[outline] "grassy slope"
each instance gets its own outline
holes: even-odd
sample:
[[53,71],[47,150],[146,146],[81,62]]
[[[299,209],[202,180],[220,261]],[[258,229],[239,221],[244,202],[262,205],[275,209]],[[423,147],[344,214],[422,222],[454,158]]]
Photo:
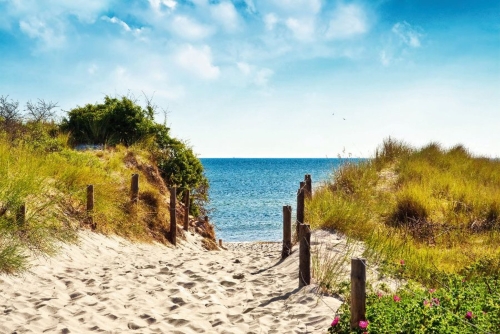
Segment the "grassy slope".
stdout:
[[346,164],[336,172],[328,184],[317,192],[312,200],[307,205],[306,219],[315,228],[334,228],[350,236],[364,240],[371,251],[372,259],[378,259],[390,267],[396,267],[403,258],[406,264],[406,275],[426,283],[437,284],[433,281],[443,273],[462,273],[467,270],[473,274],[490,275],[500,273],[500,161],[474,156],[460,145],[446,151],[436,144],[430,144],[419,150],[389,139],[377,150],[375,158],[358,164]]
[[[0,139],[0,230],[0,272],[13,272],[26,269],[29,264],[29,254],[53,254],[57,249],[57,240],[69,242],[76,240],[76,229],[85,226],[89,227],[86,209],[86,188],[88,184],[94,184],[95,210],[94,217],[97,232],[120,235],[133,240],[167,242],[169,230],[169,202],[167,190],[156,167],[145,152],[138,147],[125,148],[119,147],[110,150],[89,152],[79,152],[69,149],[49,153],[24,145],[12,146],[8,140]],[[129,192],[132,173],[140,174],[140,199],[138,205],[131,205]],[[27,207],[27,216],[24,224],[20,224],[15,214],[24,202]]]

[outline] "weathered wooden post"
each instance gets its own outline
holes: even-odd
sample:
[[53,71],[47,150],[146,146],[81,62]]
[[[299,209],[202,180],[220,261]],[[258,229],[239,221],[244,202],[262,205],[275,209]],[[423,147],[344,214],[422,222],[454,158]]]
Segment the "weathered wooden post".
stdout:
[[297,195],[297,206],[296,229],[297,239],[299,235],[299,225],[304,223],[304,194],[305,182],[300,182],[300,186]]
[[138,202],[139,194],[139,174],[132,174],[131,183],[131,200],[133,203],[137,203]]
[[222,241],[222,239],[219,239],[219,247],[223,248]]
[[351,317],[350,322],[352,330],[359,328],[359,322],[366,320],[366,260],[362,258],[352,258],[351,261]]
[[184,192],[184,225],[183,227],[185,231],[188,231],[189,227],[189,220],[190,200],[190,193],[189,189],[186,189]]
[[26,220],[26,206],[23,202],[23,204],[21,204],[16,213],[16,223],[20,226],[24,225]]
[[292,210],[291,206],[283,206],[283,242],[282,255],[282,259],[284,259],[290,255],[292,251],[292,235],[291,214]]
[[173,245],[176,246],[176,233],[177,231],[176,226],[177,228],[176,219],[176,188],[175,186],[170,188],[170,240]]
[[311,176],[310,174],[306,174],[305,177],[305,190],[306,188],[305,194],[305,198],[310,199],[312,198],[312,181]]
[[87,216],[92,229],[95,229],[94,214],[94,186],[92,185],[87,185],[87,206],[86,204],[87,212]]
[[299,241],[300,245],[299,254],[299,288],[310,284],[311,280],[311,262],[310,239],[311,233],[310,229],[310,225],[306,224],[299,224]]

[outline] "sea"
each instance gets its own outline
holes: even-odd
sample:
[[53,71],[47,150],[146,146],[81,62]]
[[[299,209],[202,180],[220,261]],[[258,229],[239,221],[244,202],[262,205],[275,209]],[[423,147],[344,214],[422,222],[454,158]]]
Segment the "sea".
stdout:
[[326,158],[309,159],[299,158],[256,158],[201,158],[210,185],[209,194],[210,198],[209,209],[211,210],[209,214],[210,220],[216,226],[216,237],[226,242],[263,241],[282,241],[282,206],[287,205],[292,205],[292,221],[295,221],[297,191],[306,174],[311,174],[313,190],[327,181],[332,175],[334,170],[345,160]]

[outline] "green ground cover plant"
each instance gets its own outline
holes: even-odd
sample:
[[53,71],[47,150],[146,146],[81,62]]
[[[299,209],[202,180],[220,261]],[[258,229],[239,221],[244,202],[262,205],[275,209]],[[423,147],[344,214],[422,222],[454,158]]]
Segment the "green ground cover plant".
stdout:
[[[368,298],[367,317],[370,324],[366,331],[373,333],[463,333],[498,332],[499,327],[496,319],[500,318],[498,276],[500,272],[500,160],[474,156],[461,144],[446,150],[435,142],[420,148],[414,148],[400,141],[388,139],[376,150],[374,158],[355,163],[347,160],[325,185],[315,193],[313,199],[306,204],[306,219],[313,228],[334,229],[348,236],[364,242],[366,248],[365,255],[371,265],[378,266],[383,275],[390,275],[411,283],[409,287],[397,292],[399,301],[390,300],[395,296],[379,297],[374,290]],[[440,292],[441,308],[423,308],[425,292],[432,288]],[[416,314],[414,318],[404,320],[400,317],[411,312]],[[343,310],[343,318],[348,312],[348,295]],[[472,319],[464,319],[466,312],[472,312]],[[468,283],[464,285],[455,284],[463,279]],[[338,331],[341,327],[335,326],[329,331]],[[407,324],[405,328],[397,327],[402,323]],[[400,265],[404,260],[404,271]],[[344,327],[341,332],[348,333]]]

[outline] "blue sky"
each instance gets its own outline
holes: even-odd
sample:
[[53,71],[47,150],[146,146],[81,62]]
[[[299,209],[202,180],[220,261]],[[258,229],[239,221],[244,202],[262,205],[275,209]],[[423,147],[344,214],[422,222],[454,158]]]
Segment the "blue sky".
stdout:
[[[79,105],[104,101],[103,96],[129,94],[154,96],[154,102],[167,113],[167,122],[174,136],[188,140],[200,157],[303,157],[370,156],[383,139],[391,136],[415,145],[436,141],[448,147],[460,142],[476,153],[500,158],[500,1],[396,0],[348,1],[302,0],[239,0],[235,1],[181,0],[146,0],[124,1],[102,0],[0,0],[0,93],[21,102],[40,98],[58,103],[63,111]],[[164,112],[159,112],[156,121],[164,122]]]

